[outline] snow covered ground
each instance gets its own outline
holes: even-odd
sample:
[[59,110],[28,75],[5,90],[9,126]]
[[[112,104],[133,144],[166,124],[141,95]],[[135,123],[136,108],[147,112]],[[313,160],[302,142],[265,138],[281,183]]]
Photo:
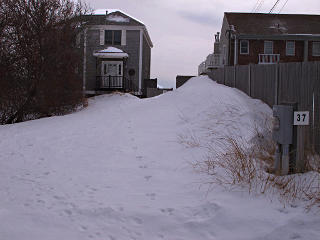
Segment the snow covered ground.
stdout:
[[0,240],[84,240],[88,239],[107,240],[123,240],[132,239],[151,240],[155,239],[180,240],[249,240],[253,239],[274,240],[300,239],[313,240],[320,240],[320,216],[312,212],[306,213],[302,205],[284,208],[277,200],[272,202],[262,196],[256,197],[250,196],[244,191],[228,192],[217,186],[212,186],[208,193],[208,186],[202,184],[205,177],[195,172],[190,163],[203,159],[206,151],[195,146],[187,148],[181,142],[191,136],[197,142],[214,144],[216,139],[222,136],[242,137],[249,140],[253,135],[255,125],[260,123],[272,111],[259,101],[251,99],[239,91],[217,84],[205,77],[193,78],[179,89],[154,98],[141,100],[127,94],[116,94],[97,97],[89,101],[89,107],[79,112],[65,116],[48,118],[0,127]]

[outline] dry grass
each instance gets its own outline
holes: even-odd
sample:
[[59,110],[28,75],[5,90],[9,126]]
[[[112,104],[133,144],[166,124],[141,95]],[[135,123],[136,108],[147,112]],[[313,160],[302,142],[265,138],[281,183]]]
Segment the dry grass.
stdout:
[[[255,143],[252,147],[248,149],[247,144],[241,141],[230,138],[222,139],[220,145],[224,146],[224,151],[217,151],[215,146],[209,146],[206,160],[193,164],[196,169],[210,176],[209,184],[218,184],[225,187],[232,188],[239,187],[248,189],[249,193],[255,193],[264,194],[269,197],[277,197],[283,204],[293,204],[297,201],[305,201],[307,210],[315,206],[320,207],[320,176],[319,165],[309,164],[313,166],[308,173],[302,174],[295,174],[284,176],[279,176],[270,173],[266,170],[271,168],[273,164],[273,158],[275,147],[271,139],[261,134],[256,137]],[[318,163],[319,161],[314,161]]]
[[189,148],[194,148],[201,147],[201,143],[199,138],[196,136],[194,132],[190,131],[189,134],[179,134],[178,137],[178,143],[179,143]]

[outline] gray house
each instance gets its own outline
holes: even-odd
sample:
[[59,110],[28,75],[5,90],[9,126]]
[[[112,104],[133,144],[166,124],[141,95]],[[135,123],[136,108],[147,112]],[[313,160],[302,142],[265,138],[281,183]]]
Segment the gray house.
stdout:
[[80,68],[83,79],[83,89],[86,94],[91,95],[98,94],[111,90],[128,91],[132,92],[136,95],[143,95],[145,84],[145,79],[150,79],[151,49],[153,45],[145,25],[140,21],[126,14],[119,10],[104,9],[95,11],[92,15],[85,16],[86,22],[86,26],[83,34],[79,37],[78,41],[83,59],[83,66]]

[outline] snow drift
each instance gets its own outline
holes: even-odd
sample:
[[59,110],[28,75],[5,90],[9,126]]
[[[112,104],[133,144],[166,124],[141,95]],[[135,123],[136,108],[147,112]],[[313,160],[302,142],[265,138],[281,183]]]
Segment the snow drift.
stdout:
[[222,136],[241,137],[249,141],[253,136],[253,128],[267,116],[271,114],[270,108],[258,100],[254,100],[237,90],[220,85],[203,76],[192,79],[179,89],[151,99],[139,99],[127,94],[115,94],[100,96],[90,100],[88,108],[70,115],[43,119],[7,126],[0,126],[0,240],[14,240],[27,239],[38,240],[133,239],[203,240],[250,239],[320,239],[320,217],[305,213],[302,207],[296,206],[285,208],[277,202],[272,203],[262,197],[255,197],[239,192],[227,192],[215,186],[209,193],[207,187],[201,187],[201,176],[194,171],[190,164],[196,159],[201,159],[205,153],[203,149],[195,147],[186,148],[179,143],[179,136],[187,136],[191,134],[201,142],[212,141]]

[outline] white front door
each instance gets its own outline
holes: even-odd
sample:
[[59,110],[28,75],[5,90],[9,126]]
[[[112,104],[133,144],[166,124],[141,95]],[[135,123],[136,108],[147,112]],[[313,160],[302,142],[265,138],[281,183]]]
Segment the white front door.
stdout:
[[102,81],[102,87],[107,88],[122,88],[123,86],[123,62],[121,61],[102,61],[102,67],[101,71]]

